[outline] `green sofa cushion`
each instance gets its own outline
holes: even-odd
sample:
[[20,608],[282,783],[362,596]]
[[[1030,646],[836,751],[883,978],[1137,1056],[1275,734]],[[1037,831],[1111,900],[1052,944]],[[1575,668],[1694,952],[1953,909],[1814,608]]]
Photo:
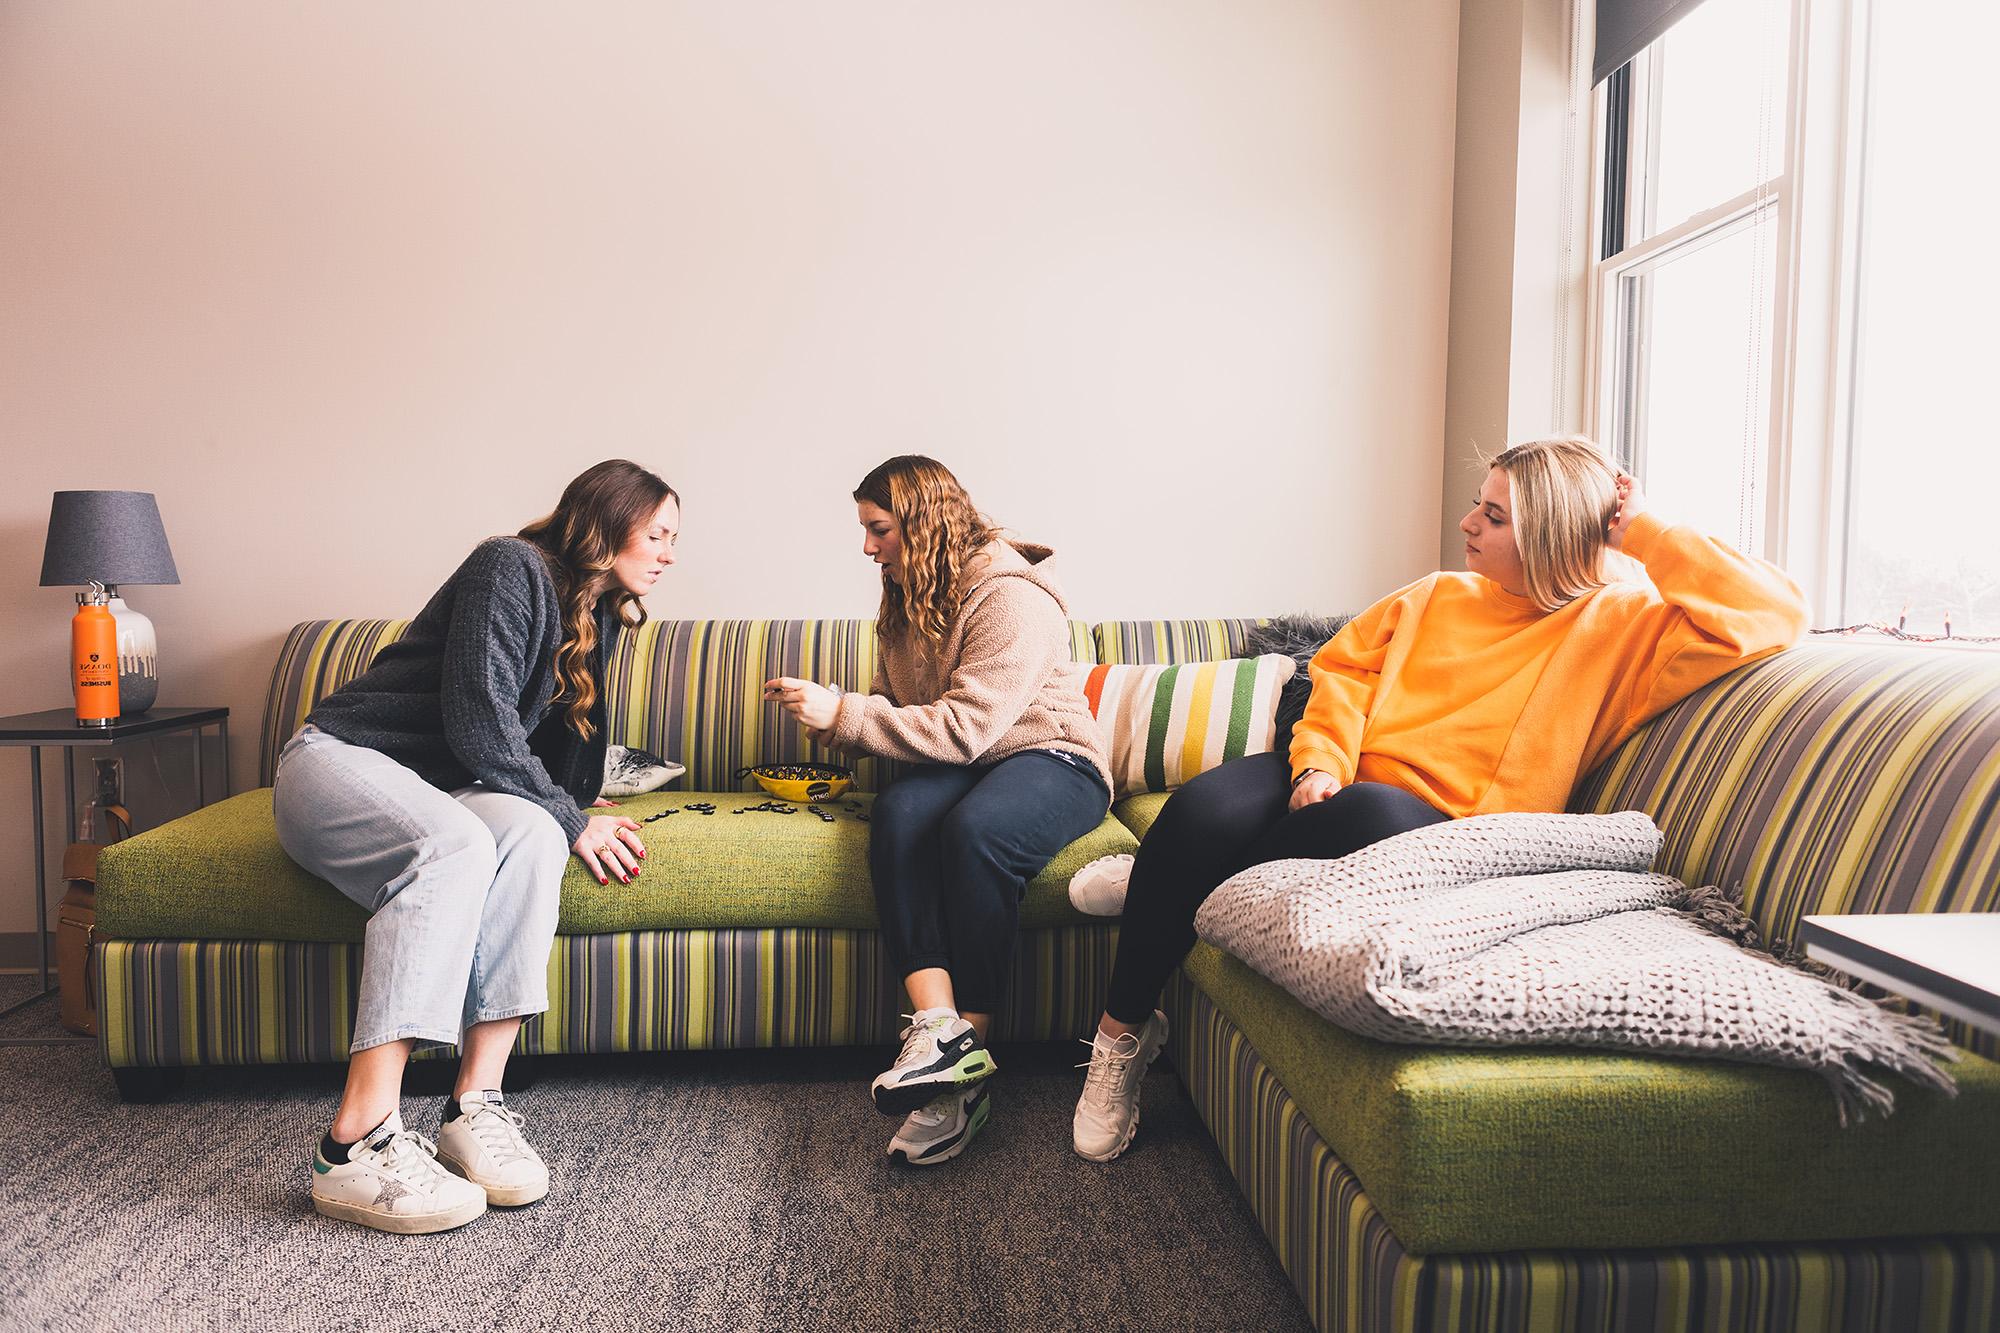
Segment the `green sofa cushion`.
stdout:
[[[732,811],[765,803],[762,793],[655,793],[619,803],[633,818],[699,801],[713,802],[718,813],[706,816],[688,810],[643,826],[649,857],[634,883],[600,886],[573,857],[563,883],[559,933],[584,934],[650,929],[800,926],[874,928],[876,919],[865,857],[869,827],[846,808],[851,803],[866,811],[874,798],[863,794],[832,804],[837,819],[829,825],[802,809],[793,815]],[[359,941],[366,917],[359,907],[293,863],[277,842],[268,787],[232,797],[106,849],[99,866],[98,930],[111,938]],[[1030,883],[1020,914],[1024,929],[1095,921],[1074,911],[1067,900],[1067,880],[1087,860],[1137,848],[1125,825],[1108,816],[1096,830],[1068,846]]]
[[1326,1022],[1234,957],[1199,942],[1185,965],[1187,974],[1243,1032],[1338,1158],[1352,1169],[1399,1239],[1414,1253],[1629,1247],[2000,1232],[2000,1065],[1971,1054],[1953,1068],[1960,1092],[1955,1100],[1890,1077],[1898,1101],[1894,1115],[1842,1130],[1825,1083],[1813,1073],[1746,1064],[1552,1048],[1468,1050],[1388,1044],[1357,1036]]
[[1113,806],[1113,813],[1131,832],[1135,838],[1142,839],[1150,829],[1172,792],[1149,793],[1135,795],[1119,801]]

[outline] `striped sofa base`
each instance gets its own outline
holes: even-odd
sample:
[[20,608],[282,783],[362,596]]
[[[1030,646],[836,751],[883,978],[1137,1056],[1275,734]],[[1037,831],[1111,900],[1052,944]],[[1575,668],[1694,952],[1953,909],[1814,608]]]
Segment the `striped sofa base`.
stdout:
[[1513,1330],[1792,1330],[1839,1333],[1885,1330],[1944,1333],[2000,1327],[2000,1237],[1728,1246],[1645,1250],[1413,1255],[1398,1241],[1352,1172],[1332,1152],[1229,1016],[1182,973],[1168,990],[1172,1054],[1181,1077],[1318,1329],[1368,1333]]
[[[798,929],[649,931],[558,937],[550,961],[550,1010],[525,1023],[516,1049],[531,1055],[877,1044],[894,1040],[904,1003],[875,931]],[[348,1055],[362,952],[357,944],[250,941],[112,941],[97,944],[96,987],[103,1057],[112,1069],[240,1064],[341,1062]],[[1096,925],[1021,933],[1008,1010],[994,1018],[996,1039],[1043,1040],[1086,1035],[1095,1023],[1115,950],[1116,926]]]

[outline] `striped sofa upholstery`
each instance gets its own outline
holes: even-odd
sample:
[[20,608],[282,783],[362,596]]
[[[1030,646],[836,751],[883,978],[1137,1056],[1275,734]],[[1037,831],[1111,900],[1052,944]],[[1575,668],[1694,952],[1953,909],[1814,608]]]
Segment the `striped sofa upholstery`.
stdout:
[[[900,1025],[900,983],[886,968],[877,932],[846,929],[647,930],[558,937],[550,964],[550,1010],[525,1024],[517,1050],[554,1055],[889,1043]],[[112,1069],[342,1061],[347,1057],[362,962],[359,943],[257,940],[113,940],[100,943],[98,1000],[103,1054]],[[1100,926],[1024,931],[1006,1010],[995,1017],[996,1030],[1041,1038],[1089,1032],[1115,950],[1116,928]],[[433,1048],[426,1057],[450,1055],[448,1048]]]
[[315,620],[293,626],[281,648],[266,699],[260,743],[259,784],[267,787],[272,782],[279,751],[286,740],[295,733],[318,700],[365,671],[379,650],[400,638],[408,625],[408,619],[379,619],[371,620]]
[[[735,774],[747,764],[833,758],[761,700],[761,682],[781,674],[866,689],[876,668],[872,621],[651,621],[621,636],[608,667],[607,693],[615,742],[666,755],[688,766],[682,785],[691,792],[749,789]],[[376,652],[402,635],[406,620],[320,620],[294,626],[281,650],[267,699],[261,744],[260,783],[272,782],[278,751],[320,699],[365,670]],[[877,792],[897,771],[887,760],[841,758],[856,770],[856,789]],[[1097,662],[1095,634],[1087,623],[1072,621],[1070,634],[1075,661]]]
[[1108,622],[1097,627],[1095,634],[1096,661],[1111,665],[1160,665],[1219,660],[1241,655],[1249,634],[1261,622],[1259,619],[1225,619]]

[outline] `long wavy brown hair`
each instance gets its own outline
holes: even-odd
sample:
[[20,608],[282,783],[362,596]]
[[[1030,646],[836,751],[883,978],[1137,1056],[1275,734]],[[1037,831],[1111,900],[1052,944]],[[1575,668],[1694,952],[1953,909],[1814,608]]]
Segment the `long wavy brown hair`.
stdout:
[[627,460],[604,460],[570,481],[553,512],[521,529],[517,535],[540,546],[548,561],[560,600],[563,636],[556,654],[557,704],[564,707],[567,725],[586,740],[594,734],[588,716],[598,697],[598,684],[592,674],[592,656],[597,640],[595,609],[602,597],[615,596],[618,617],[628,628],[644,623],[647,614],[639,598],[621,587],[605,586],[619,551],[653,519],[668,498],[679,504],[679,494],[661,477]]
[[898,583],[883,571],[882,596],[876,624],[879,635],[910,629],[941,644],[966,593],[965,571],[975,553],[999,536],[999,529],[976,508],[967,493],[947,467],[924,455],[903,455],[884,461],[863,478],[852,494],[855,501],[870,503],[892,514],[900,530],[902,582]]

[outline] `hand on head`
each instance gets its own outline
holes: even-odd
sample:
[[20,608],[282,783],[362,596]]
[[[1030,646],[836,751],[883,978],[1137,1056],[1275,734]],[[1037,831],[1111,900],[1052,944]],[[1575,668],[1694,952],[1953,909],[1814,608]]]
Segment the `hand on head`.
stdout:
[[1617,476],[1616,485],[1617,502],[1606,535],[1606,544],[1613,549],[1620,549],[1632,519],[1645,510],[1645,499],[1641,485],[1637,478],[1620,470]]

